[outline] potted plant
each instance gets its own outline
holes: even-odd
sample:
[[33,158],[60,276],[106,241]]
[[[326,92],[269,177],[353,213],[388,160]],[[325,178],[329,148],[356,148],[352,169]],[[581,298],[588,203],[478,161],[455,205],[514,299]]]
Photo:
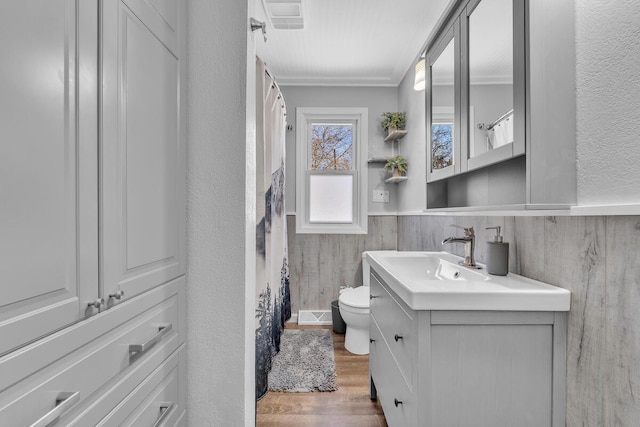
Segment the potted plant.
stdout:
[[408,168],[408,164],[405,158],[401,156],[395,156],[388,159],[386,165],[385,163],[384,169],[390,171],[394,177],[405,176]]
[[384,118],[381,123],[382,128],[386,131],[390,133],[394,130],[400,129],[404,129],[405,125],[405,112],[386,112],[382,114]]

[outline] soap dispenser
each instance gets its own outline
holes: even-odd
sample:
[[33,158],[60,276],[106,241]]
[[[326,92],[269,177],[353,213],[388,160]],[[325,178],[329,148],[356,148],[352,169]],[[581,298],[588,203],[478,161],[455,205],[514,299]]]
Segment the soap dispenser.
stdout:
[[503,276],[508,274],[509,270],[508,259],[509,261],[509,244],[504,242],[501,233],[501,226],[496,226],[494,227],[487,227],[486,230],[495,229],[496,233],[492,241],[487,242],[488,246],[487,255],[487,272],[490,274]]

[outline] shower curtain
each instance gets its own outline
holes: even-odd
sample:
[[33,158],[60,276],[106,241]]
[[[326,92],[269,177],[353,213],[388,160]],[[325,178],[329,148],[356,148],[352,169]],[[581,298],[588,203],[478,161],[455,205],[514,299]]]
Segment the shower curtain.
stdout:
[[280,338],[286,321],[291,317],[286,217],[285,212],[285,144],[286,108],[283,97],[276,83],[268,73],[264,63],[258,58],[257,63],[256,150],[257,175],[256,221],[257,219],[256,241],[257,258],[256,271],[256,400],[267,392],[268,380],[272,357],[279,351]]

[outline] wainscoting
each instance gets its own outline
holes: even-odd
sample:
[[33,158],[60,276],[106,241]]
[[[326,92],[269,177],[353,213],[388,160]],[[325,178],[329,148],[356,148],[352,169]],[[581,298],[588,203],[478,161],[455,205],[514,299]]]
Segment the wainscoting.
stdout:
[[[449,236],[460,235],[462,231],[450,225],[473,226],[477,236],[476,257],[479,262],[486,262],[486,243],[495,232],[484,227],[501,225],[506,241],[510,243],[510,271],[571,290],[572,296],[568,335],[567,392],[567,426],[619,426],[636,425],[640,415],[640,278],[640,216],[578,217],[542,217],[382,216],[369,218],[369,235],[295,235],[295,217],[288,217],[292,309],[329,309],[331,301],[337,298],[340,286],[357,286],[361,284],[361,253],[365,250],[389,249],[408,250],[442,250],[441,240]],[[454,244],[444,249],[463,256],[463,246]]]
[[368,235],[310,234],[295,234],[295,216],[288,217],[288,232],[291,302],[292,312],[296,314],[298,310],[315,309],[330,310],[332,301],[337,299],[341,286],[360,286],[362,281],[361,253],[367,250],[396,250],[397,220],[395,216],[370,216],[368,222]]
[[[510,271],[571,290],[572,294],[568,333],[567,396],[567,426],[621,426],[636,425],[640,416],[640,271],[640,216],[582,217],[462,217],[402,216],[398,219],[398,250],[442,250],[441,240],[445,237],[462,234],[450,224],[474,227],[477,236],[476,259],[485,263],[486,244],[493,232],[484,227],[499,225],[503,227],[505,240],[510,243]],[[462,255],[462,245],[449,245],[446,250]]]

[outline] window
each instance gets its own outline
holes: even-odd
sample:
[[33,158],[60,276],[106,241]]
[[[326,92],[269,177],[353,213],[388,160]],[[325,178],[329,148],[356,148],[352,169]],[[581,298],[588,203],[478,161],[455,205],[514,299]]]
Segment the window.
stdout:
[[432,154],[432,165],[433,169],[441,169],[453,164],[453,123],[439,123],[432,125],[432,142],[431,146]]
[[297,117],[296,206],[297,215],[296,231],[300,233],[366,234],[367,230],[366,161],[364,152],[367,145],[367,120],[368,110],[364,108],[296,108]]

